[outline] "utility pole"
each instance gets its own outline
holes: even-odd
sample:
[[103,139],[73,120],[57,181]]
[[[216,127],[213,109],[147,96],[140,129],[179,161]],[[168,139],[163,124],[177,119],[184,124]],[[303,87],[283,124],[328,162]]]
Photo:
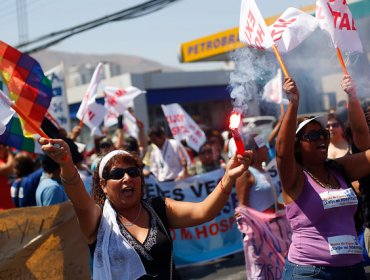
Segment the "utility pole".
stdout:
[[17,19],[18,27],[18,32],[19,44],[21,44],[27,42],[29,38],[28,37],[28,25],[27,6],[27,0],[16,0]]

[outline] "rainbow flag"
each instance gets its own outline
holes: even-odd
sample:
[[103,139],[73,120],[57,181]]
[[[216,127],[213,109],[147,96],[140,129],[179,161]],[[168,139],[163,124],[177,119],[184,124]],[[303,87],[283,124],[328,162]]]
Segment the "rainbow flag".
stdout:
[[20,120],[16,117],[12,117],[8,124],[7,123],[5,131],[0,137],[0,143],[16,148],[17,150],[26,151],[33,153],[41,153],[41,149],[39,144],[34,138],[30,137],[24,137],[23,131]]
[[[12,47],[0,40],[0,74],[9,91],[9,96],[15,103],[36,125],[41,127],[41,124],[50,104],[52,96],[52,87],[51,83],[44,74],[40,64],[34,59],[28,55],[23,53]],[[22,122],[23,129],[25,134],[36,134],[25,122]]]

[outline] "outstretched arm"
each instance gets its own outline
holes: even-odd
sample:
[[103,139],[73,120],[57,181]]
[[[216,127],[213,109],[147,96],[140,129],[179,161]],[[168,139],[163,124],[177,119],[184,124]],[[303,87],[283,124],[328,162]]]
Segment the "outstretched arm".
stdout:
[[276,143],[276,157],[278,170],[283,190],[283,195],[285,203],[288,203],[295,200],[302,190],[302,185],[298,180],[303,181],[303,172],[299,169],[295,159],[294,152],[295,133],[296,129],[297,115],[299,103],[299,92],[296,84],[294,80],[290,78],[286,78],[283,87],[287,94],[289,99],[288,107],[281,124]]
[[96,204],[92,197],[87,192],[76,168],[72,160],[72,156],[67,143],[60,139],[52,139],[40,138],[38,142],[42,145],[41,149],[51,158],[60,165],[61,171],[61,180],[67,195],[72,203],[83,234],[89,243],[91,243],[95,241],[100,218],[102,213],[100,208]]
[[370,148],[370,138],[369,129],[366,120],[365,115],[362,109],[359,101],[357,97],[356,89],[355,84],[353,80],[350,75],[346,75],[342,77],[341,86],[348,96],[348,116],[350,125],[352,132],[354,143],[359,150],[364,151]]
[[198,225],[213,219],[222,209],[228,200],[234,184],[236,180],[241,174],[247,170],[251,161],[252,155],[252,151],[246,151],[243,156],[239,155],[236,155],[229,160],[224,175],[213,191],[201,202],[196,203],[190,202],[181,202],[166,198],[166,211],[170,227],[177,228],[189,227]]

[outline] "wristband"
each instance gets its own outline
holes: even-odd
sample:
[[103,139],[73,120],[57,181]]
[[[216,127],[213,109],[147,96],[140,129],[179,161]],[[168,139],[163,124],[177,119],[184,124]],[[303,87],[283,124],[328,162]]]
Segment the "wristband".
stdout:
[[228,196],[231,194],[231,191],[228,192],[226,191],[222,181],[222,178],[220,181],[220,185],[221,191],[222,193]]
[[75,170],[74,174],[71,179],[65,179],[61,174],[60,177],[61,181],[63,185],[75,185],[79,182],[80,178],[79,174],[77,170],[77,168],[75,168]]

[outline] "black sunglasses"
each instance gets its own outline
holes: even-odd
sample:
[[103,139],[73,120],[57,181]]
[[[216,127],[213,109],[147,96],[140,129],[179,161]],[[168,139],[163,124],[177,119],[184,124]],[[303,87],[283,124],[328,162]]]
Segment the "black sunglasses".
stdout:
[[110,171],[110,172],[106,178],[106,180],[110,180],[108,179],[115,180],[121,180],[124,176],[127,173],[131,178],[135,178],[141,175],[141,171],[140,168],[136,167],[131,167],[127,168],[116,168]]
[[331,128],[330,127],[334,128],[338,128],[339,127],[339,123],[335,122],[336,123],[331,123],[327,124],[327,129]]
[[307,134],[301,136],[300,138],[301,140],[305,140],[309,142],[315,142],[320,140],[321,139],[321,135],[324,139],[324,140],[328,140],[330,136],[330,132],[325,129],[322,129],[318,130],[312,131]]

